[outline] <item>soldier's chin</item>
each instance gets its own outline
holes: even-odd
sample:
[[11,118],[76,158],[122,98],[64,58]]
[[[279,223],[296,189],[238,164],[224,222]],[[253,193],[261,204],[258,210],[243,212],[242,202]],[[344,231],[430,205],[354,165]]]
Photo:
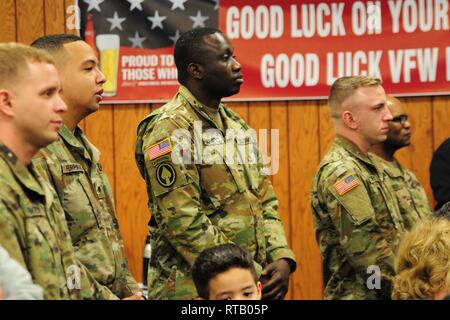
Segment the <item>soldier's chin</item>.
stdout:
[[100,107],[100,104],[97,102],[92,102],[87,109],[88,109],[89,113],[92,113],[98,111]]
[[232,96],[240,92],[240,86],[237,87],[235,86],[231,88],[229,92],[225,93],[227,94],[223,96],[226,97]]
[[240,92],[240,87],[241,89],[242,82],[238,82],[233,88],[234,88],[236,92],[233,94],[236,94]]
[[382,142],[386,141],[388,137],[387,134],[383,134],[378,137],[378,142]]

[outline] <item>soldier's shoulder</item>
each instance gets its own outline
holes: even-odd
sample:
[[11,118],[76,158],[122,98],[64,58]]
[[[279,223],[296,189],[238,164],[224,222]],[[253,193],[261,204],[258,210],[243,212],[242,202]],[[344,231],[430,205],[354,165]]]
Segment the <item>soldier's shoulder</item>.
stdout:
[[349,153],[344,151],[343,149],[332,147],[321,162],[318,170],[316,176],[320,176],[321,178],[329,180],[331,178],[339,179],[347,175],[352,174],[358,176],[360,175],[360,170],[358,166],[355,158]]
[[47,168],[47,166],[53,167],[58,166],[63,162],[68,160],[66,159],[70,153],[67,147],[61,139],[58,140],[50,144],[44,148],[40,149],[33,159],[32,161],[35,166],[43,167]]
[[17,182],[17,181],[13,172],[9,166],[7,164],[0,160],[0,186],[1,184],[0,193],[0,200],[5,201],[3,200],[10,199],[14,196],[15,192],[15,190],[18,190],[20,186]]
[[236,123],[239,123],[241,128],[241,129],[246,130],[252,129],[248,123],[235,111],[232,108],[225,105],[222,106],[227,117],[227,118]]
[[177,130],[185,130],[192,131],[194,123],[196,119],[190,110],[183,105],[177,105],[173,106],[169,105],[166,109],[165,105],[161,111],[156,110],[156,113],[152,114],[146,123],[141,123],[138,129],[138,140],[142,140],[146,145],[156,143],[169,137]]
[[189,128],[192,124],[195,119],[189,107],[188,109],[186,102],[178,100],[170,102],[155,110],[144,118],[140,123],[138,127],[138,135],[146,135],[150,132],[157,130],[167,130],[179,128]]

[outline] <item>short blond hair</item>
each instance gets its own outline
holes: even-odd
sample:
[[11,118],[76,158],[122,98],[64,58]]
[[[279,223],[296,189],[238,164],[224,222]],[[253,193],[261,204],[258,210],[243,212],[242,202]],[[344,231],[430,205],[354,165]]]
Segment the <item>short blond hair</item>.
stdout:
[[379,78],[366,76],[348,76],[339,78],[333,83],[330,90],[330,94],[328,98],[328,104],[331,114],[332,118],[339,118],[341,114],[341,106],[343,102],[357,90],[362,87],[375,86],[383,84]]
[[427,299],[432,298],[435,294],[448,289],[450,286],[450,219],[443,217],[432,217],[418,222],[411,231],[405,234],[402,240],[397,253],[395,265],[396,275],[393,280],[393,287],[392,298],[401,300],[412,299]]
[[47,53],[45,51],[21,44],[15,43],[2,43],[0,46],[0,88],[16,84],[28,69],[27,62],[42,62],[55,65],[54,59]]

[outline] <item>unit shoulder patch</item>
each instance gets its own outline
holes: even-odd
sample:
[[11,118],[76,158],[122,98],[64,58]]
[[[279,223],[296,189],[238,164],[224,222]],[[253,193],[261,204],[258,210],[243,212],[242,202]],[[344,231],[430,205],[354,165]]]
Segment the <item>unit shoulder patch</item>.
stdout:
[[156,169],[156,178],[158,182],[162,187],[169,188],[175,183],[177,175],[176,176],[176,171],[172,163],[168,162],[161,162]]

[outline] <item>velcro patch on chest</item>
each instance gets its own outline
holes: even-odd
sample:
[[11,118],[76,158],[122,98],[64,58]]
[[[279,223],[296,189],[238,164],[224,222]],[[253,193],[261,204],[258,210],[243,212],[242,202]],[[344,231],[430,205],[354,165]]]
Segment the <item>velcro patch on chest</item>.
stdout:
[[338,194],[341,196],[345,194],[354,188],[360,185],[360,183],[356,178],[354,175],[351,174],[344,177],[344,178],[340,180],[335,183],[334,187]]
[[69,163],[71,164],[66,164],[62,165],[62,170],[64,174],[76,172],[82,172],[84,171],[82,166],[80,164],[76,163]]
[[155,144],[154,144],[147,149],[147,151],[149,154],[149,159],[152,160],[169,153],[172,152],[172,145],[170,139],[171,138],[167,138],[163,140]]

